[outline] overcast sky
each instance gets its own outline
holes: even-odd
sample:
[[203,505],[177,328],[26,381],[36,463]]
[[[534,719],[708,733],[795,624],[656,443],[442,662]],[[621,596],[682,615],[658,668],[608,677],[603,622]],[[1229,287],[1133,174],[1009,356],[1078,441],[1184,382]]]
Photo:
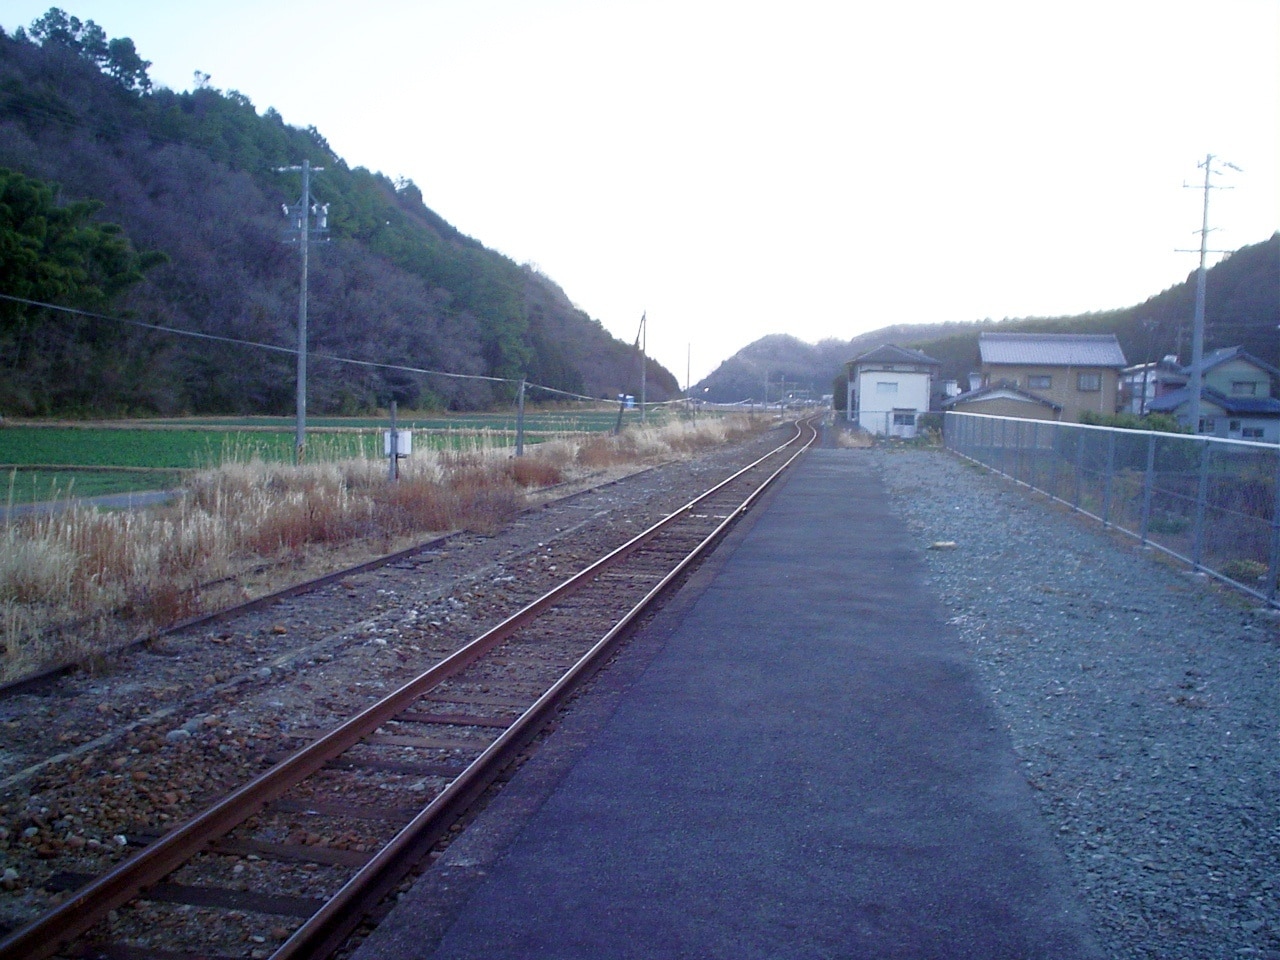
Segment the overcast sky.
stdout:
[[[578,306],[628,342],[647,310],[649,351],[684,382],[689,353],[695,382],[743,346],[769,333],[844,339],[888,324],[1063,315],[1132,305],[1182,280],[1196,267],[1200,228],[1202,164],[1209,153],[1242,168],[1215,177],[1210,209],[1210,247],[1227,250],[1264,240],[1280,227],[1280,3],[1275,0],[923,0],[919,2],[692,0],[228,0],[206,5],[159,0],[62,0],[68,14],[96,21],[110,37],[131,36],[157,85],[190,90],[197,69],[299,127],[316,126],[346,163],[414,180],[430,207],[467,235],[551,276]],[[51,5],[45,0],[4,0],[3,28],[28,25]]]

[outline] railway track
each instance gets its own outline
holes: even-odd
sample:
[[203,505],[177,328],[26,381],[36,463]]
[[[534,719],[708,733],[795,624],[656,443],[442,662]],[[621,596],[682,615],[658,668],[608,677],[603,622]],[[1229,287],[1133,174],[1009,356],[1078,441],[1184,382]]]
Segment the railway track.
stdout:
[[[400,881],[448,836],[468,807],[526,748],[580,682],[596,670],[631,625],[694,563],[816,437],[814,425],[802,422],[783,444],[597,560],[357,714],[329,730],[290,729],[297,747],[253,779],[140,849],[133,857],[94,878],[63,872],[48,882],[67,891],[64,902],[0,941],[0,958],[87,957],[169,958],[219,955],[211,931],[229,931],[226,942],[255,945],[249,955],[277,959],[328,956]],[[221,955],[245,955],[229,947]]]

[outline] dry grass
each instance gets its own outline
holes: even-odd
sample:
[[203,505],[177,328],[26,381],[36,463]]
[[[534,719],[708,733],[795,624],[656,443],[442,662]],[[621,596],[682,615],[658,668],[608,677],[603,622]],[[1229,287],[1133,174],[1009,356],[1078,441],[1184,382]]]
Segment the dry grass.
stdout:
[[767,425],[745,419],[705,419],[625,430],[620,436],[572,435],[539,444],[518,460],[505,448],[479,441],[467,450],[443,452],[425,449],[404,462],[398,483],[389,482],[384,461],[359,459],[297,467],[265,463],[254,455],[189,478],[177,505],[152,511],[108,512],[73,503],[60,513],[4,522],[0,531],[0,679],[13,679],[48,665],[83,657],[238,597],[212,589],[265,564],[288,563],[318,548],[329,552],[356,542],[368,543],[367,554],[382,552],[399,538],[463,529],[489,535],[501,529],[527,504],[529,493],[599,475],[602,471],[623,472],[741,438]]
[[862,430],[842,428],[838,423],[835,428],[835,445],[840,448],[856,449],[869,448],[875,444],[872,435]]

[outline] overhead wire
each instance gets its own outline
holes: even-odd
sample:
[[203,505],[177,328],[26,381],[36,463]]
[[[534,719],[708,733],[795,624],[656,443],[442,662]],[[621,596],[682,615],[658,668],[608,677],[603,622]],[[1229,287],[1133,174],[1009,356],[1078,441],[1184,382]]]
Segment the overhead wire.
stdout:
[[[299,352],[296,348],[232,337],[195,331],[123,317],[116,316],[0,293],[1,300],[62,312],[83,317],[117,323],[188,338],[211,341],[296,356]],[[524,381],[526,389],[534,389],[564,397],[591,402],[600,402],[601,398],[588,396],[515,378],[472,374],[465,374],[404,365],[383,363],[308,351],[307,358],[364,367],[456,379],[481,381],[517,385]]]

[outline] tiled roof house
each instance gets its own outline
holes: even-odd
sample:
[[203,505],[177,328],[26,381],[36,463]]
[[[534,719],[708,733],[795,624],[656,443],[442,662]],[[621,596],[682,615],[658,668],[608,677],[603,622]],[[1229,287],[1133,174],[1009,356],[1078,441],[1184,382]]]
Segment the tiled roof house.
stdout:
[[[1220,437],[1280,443],[1280,401],[1272,397],[1280,381],[1280,370],[1236,346],[1213,351],[1203,357],[1201,363],[1202,387],[1199,432]],[[1188,385],[1153,400],[1148,407],[1149,412],[1168,413],[1187,421],[1191,392]],[[1181,368],[1184,376],[1190,378],[1192,367]]]
[[979,340],[982,386],[946,401],[944,407],[952,410],[1076,422],[1086,410],[1109,415],[1117,411],[1120,375],[1127,362],[1114,334],[981,333]]
[[845,366],[848,379],[848,418],[873,434],[904,437],[915,437],[919,415],[929,410],[933,378],[942,364],[922,352],[892,345],[883,345],[848,362]]

